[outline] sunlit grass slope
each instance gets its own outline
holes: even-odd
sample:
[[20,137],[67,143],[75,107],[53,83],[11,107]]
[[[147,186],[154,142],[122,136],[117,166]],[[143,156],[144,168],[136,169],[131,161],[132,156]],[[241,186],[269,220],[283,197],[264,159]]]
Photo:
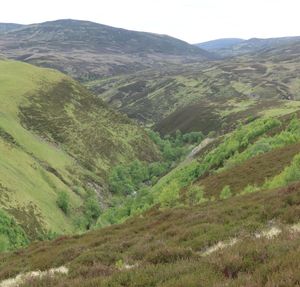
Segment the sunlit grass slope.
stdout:
[[[18,223],[22,226],[29,238],[36,238],[41,235],[45,235],[49,230],[59,233],[69,233],[75,230],[75,220],[80,211],[85,192],[88,187],[98,194],[101,199],[105,198],[107,173],[110,167],[119,162],[137,159],[150,161],[159,157],[155,146],[141,129],[125,117],[107,108],[105,104],[67,76],[53,70],[39,68],[23,63],[5,60],[0,60],[0,207],[16,219]],[[66,216],[57,206],[57,195],[62,191],[67,192],[70,203],[70,212]]]

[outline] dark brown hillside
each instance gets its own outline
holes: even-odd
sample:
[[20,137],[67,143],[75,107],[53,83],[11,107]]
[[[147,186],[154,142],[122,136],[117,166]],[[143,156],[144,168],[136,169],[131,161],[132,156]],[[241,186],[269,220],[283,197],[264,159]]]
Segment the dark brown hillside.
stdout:
[[113,75],[131,72],[151,67],[163,65],[167,63],[171,63],[175,64],[193,61],[201,61],[213,58],[213,54],[180,40],[168,36],[149,33],[132,31],[116,28],[87,21],[69,20],[58,20],[44,23],[23,26],[18,29],[9,30],[5,33],[0,34],[0,49],[1,53],[9,58],[25,61],[34,64],[42,66],[55,68],[81,80],[88,79],[98,78],[105,75]]

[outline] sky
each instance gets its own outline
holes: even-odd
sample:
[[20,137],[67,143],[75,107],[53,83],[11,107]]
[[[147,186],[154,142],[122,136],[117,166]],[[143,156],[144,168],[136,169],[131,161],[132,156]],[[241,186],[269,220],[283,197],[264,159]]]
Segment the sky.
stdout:
[[186,41],[190,43],[197,43],[220,38],[235,37],[247,39],[254,37],[263,38],[300,35],[300,0],[3,0],[1,4],[0,17],[0,22],[7,22],[28,24],[60,19],[76,19],[93,21],[99,23],[132,30],[143,31],[169,35]]

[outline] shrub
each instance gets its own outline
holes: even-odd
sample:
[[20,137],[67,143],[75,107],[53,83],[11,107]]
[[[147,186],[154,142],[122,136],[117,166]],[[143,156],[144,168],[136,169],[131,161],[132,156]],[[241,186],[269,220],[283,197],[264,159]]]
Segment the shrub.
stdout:
[[300,154],[297,154],[293,159],[293,160],[290,166],[286,167],[283,171],[283,172],[276,176],[272,179],[266,182],[263,187],[271,189],[272,188],[282,187],[290,183],[300,180]]
[[17,224],[13,218],[12,218],[2,210],[0,208],[0,252],[17,248],[19,248],[28,244],[29,242],[27,236],[22,228]]
[[56,201],[59,208],[66,214],[68,214],[69,210],[69,198],[68,194],[64,191],[60,191],[62,192],[59,192],[57,199],[57,201]]
[[179,198],[179,189],[180,191],[179,185],[175,182],[173,182],[169,185],[165,186],[159,195],[159,203],[160,203],[162,207],[171,207],[175,206]]
[[204,197],[204,188],[201,186],[196,185],[192,185],[188,190],[188,196],[189,204],[192,205],[204,202],[207,200]]
[[153,177],[158,177],[165,173],[168,169],[168,164],[166,163],[158,162],[154,162],[156,163],[151,163],[149,166],[149,176],[151,179],[151,181]]
[[120,259],[116,261],[115,266],[117,269],[121,270],[125,268],[125,264],[123,260],[121,259]]
[[147,262],[153,264],[162,264],[173,263],[177,261],[181,261],[185,259],[189,259],[193,257],[193,254],[191,249],[189,248],[175,247],[166,246],[162,246],[153,251],[146,255],[145,260]]
[[9,240],[8,240],[7,236],[1,234],[0,237],[0,252],[3,252],[8,250],[10,246]]
[[254,185],[255,186],[249,185],[247,186],[246,186],[240,194],[242,195],[251,193],[256,192],[260,189],[258,187]]
[[192,144],[193,143],[198,143],[204,139],[204,136],[202,132],[189,132],[191,133],[184,134],[182,138],[183,140],[183,142]]
[[99,203],[95,197],[91,196],[89,196],[86,200],[84,204],[84,214],[87,222],[88,230],[92,224],[96,222],[101,213]]
[[231,186],[225,185],[220,194],[220,199],[224,200],[225,199],[229,198],[233,195],[232,194],[230,187]]
[[150,179],[149,168],[146,164],[136,160],[127,165],[118,165],[113,169],[109,178],[109,183],[111,191],[123,195],[127,195],[131,194],[140,187],[142,183]]

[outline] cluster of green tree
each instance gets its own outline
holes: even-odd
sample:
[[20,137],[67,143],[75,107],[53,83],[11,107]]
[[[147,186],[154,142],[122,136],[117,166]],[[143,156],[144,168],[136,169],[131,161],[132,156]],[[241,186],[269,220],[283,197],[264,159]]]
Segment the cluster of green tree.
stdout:
[[[244,149],[255,139],[260,136],[264,134],[271,129],[282,124],[279,120],[271,118],[269,119],[263,119],[257,120],[251,123],[246,126],[240,124],[234,132],[226,138],[222,144],[221,144],[204,158],[203,163],[210,168],[219,167],[223,165],[225,161],[236,153]],[[201,173],[201,168],[199,168],[198,172]]]
[[10,218],[4,211],[0,210],[0,252],[10,250],[17,248],[19,248],[26,245],[29,241],[23,229],[18,225],[17,224],[14,219]]
[[146,183],[150,184],[156,181],[158,177],[166,172],[169,166],[169,163],[158,162],[147,164],[136,160],[128,164],[119,165],[114,168],[111,173],[109,180],[110,189],[114,194],[125,195],[129,195],[141,188],[141,186]]
[[300,154],[297,154],[293,159],[292,163],[287,167],[278,175],[273,178],[273,179],[266,181],[262,188],[267,189],[282,187],[287,185],[293,182],[299,181],[300,179]]
[[[77,226],[81,229],[90,229],[96,222],[101,213],[99,203],[93,191],[87,189],[87,193],[84,198],[84,202],[82,208],[82,215],[77,218],[76,220]],[[60,209],[67,215],[69,215],[70,209],[70,202],[69,197],[67,193],[63,191],[62,191],[58,193],[57,200],[57,204]]]
[[176,132],[174,136],[166,136],[162,139],[158,133],[151,130],[147,133],[149,133],[150,138],[154,141],[161,151],[163,159],[159,162],[150,163],[150,164],[141,162],[136,160],[128,164],[122,164],[115,167],[110,174],[109,181],[110,189],[114,194],[125,195],[129,195],[134,193],[145,185],[152,185],[156,183],[159,177],[166,173],[170,168],[174,162],[178,161],[181,157],[187,153],[190,145],[198,143],[204,139],[202,132],[194,132],[183,134],[179,131]]
[[289,144],[295,143],[300,140],[300,122],[297,117],[293,117],[290,122],[286,129],[280,133],[273,136],[264,136],[248,146],[246,149],[241,152],[238,151],[231,157],[225,162],[224,167],[225,168],[231,167],[237,164],[239,164],[257,155],[265,153],[277,148],[285,146]]
[[[101,226],[121,222],[130,216],[143,212],[152,206],[155,202],[152,190],[152,186],[156,183],[161,176],[167,173],[177,160],[178,161],[190,150],[191,146],[199,143],[204,139],[204,135],[200,132],[194,132],[183,134],[178,130],[173,137],[168,135],[163,138],[160,137],[159,133],[149,130],[148,133],[150,137],[160,149],[162,156],[162,161],[153,163],[145,163],[137,161],[128,164],[118,165],[113,169],[109,178],[110,189],[115,195],[113,199],[112,206],[105,211],[100,217],[98,221],[98,226]],[[174,193],[172,185],[168,190]],[[166,200],[166,206],[168,203],[167,196],[165,196]],[[162,195],[161,200],[163,202],[164,195]]]
[[150,187],[145,186],[136,191],[134,195],[123,197],[125,196],[115,196],[112,202],[112,206],[104,211],[100,216],[97,222],[97,227],[102,227],[108,225],[117,223],[121,223],[129,217],[134,215],[139,214],[148,209],[154,204],[153,194]]
[[[300,139],[300,123],[299,119],[295,115],[291,120],[289,124],[286,129],[279,133],[268,137],[264,136],[252,144],[249,145],[247,149],[241,152],[237,152],[230,158],[226,161],[225,168],[235,165],[255,156],[272,150],[278,148],[294,143],[298,142]],[[245,188],[238,194],[241,195],[256,192],[262,189],[269,189],[283,187],[289,184],[300,180],[300,153],[294,157],[294,158],[291,164],[287,167],[278,175],[273,178],[266,181],[261,187],[249,185]],[[229,186],[225,186],[220,194],[220,199],[225,199],[232,196],[231,191]]]
[[[198,162],[195,161],[186,165],[179,169],[173,171],[162,179],[154,188],[154,192],[158,195],[156,198],[164,197],[160,194],[168,190],[167,186],[174,182],[175,182],[179,190],[190,185],[193,181],[211,170],[220,168],[225,162],[227,160],[236,153],[246,149],[249,144],[270,130],[282,124],[279,120],[270,118],[271,119],[260,119],[252,122],[245,126],[239,125],[235,131],[227,136],[220,145],[207,154]],[[177,195],[173,196],[177,198]],[[171,198],[169,202],[172,202]]]
[[174,136],[167,135],[163,138],[160,137],[159,133],[149,129],[148,134],[152,140],[159,148],[162,153],[165,162],[175,161],[181,158],[185,153],[187,149],[187,145],[196,144],[201,142],[204,138],[203,132],[193,132],[182,134],[181,131],[177,130]]
[[[200,162],[194,161],[178,169],[175,169],[156,184],[154,186],[136,185],[133,193],[129,196],[115,199],[116,201],[113,206],[104,212],[100,217],[98,221],[98,226],[120,222],[133,215],[139,213],[148,209],[155,204],[159,204],[163,207],[171,207],[179,204],[180,192],[183,187],[187,187],[197,178],[212,169],[218,168],[223,165],[225,161],[236,153],[245,149],[256,139],[275,127],[281,124],[279,120],[275,119],[260,119],[252,122],[245,126],[240,125],[234,132],[227,136],[221,144],[205,156]],[[177,131],[174,137],[166,137],[162,140],[157,133],[150,131],[149,133],[151,138],[160,148],[165,159],[169,165],[170,158],[174,159],[177,157],[170,157],[170,153],[167,149],[182,147],[182,144],[194,143],[203,139],[202,134],[183,135]],[[111,186],[121,189],[126,186],[124,178],[133,186],[132,182],[139,182],[132,179],[129,171],[136,169],[129,166],[121,168],[123,176],[116,176],[120,171],[120,167],[116,167],[112,174]],[[199,187],[191,190],[188,187],[188,201],[192,204],[200,203],[207,200],[204,196],[203,188]],[[136,163],[134,164],[139,167],[139,179],[143,178],[144,182],[148,180],[151,182],[145,171],[146,167]],[[231,196],[231,192],[230,187],[226,187],[220,195],[220,199],[225,199]]]

